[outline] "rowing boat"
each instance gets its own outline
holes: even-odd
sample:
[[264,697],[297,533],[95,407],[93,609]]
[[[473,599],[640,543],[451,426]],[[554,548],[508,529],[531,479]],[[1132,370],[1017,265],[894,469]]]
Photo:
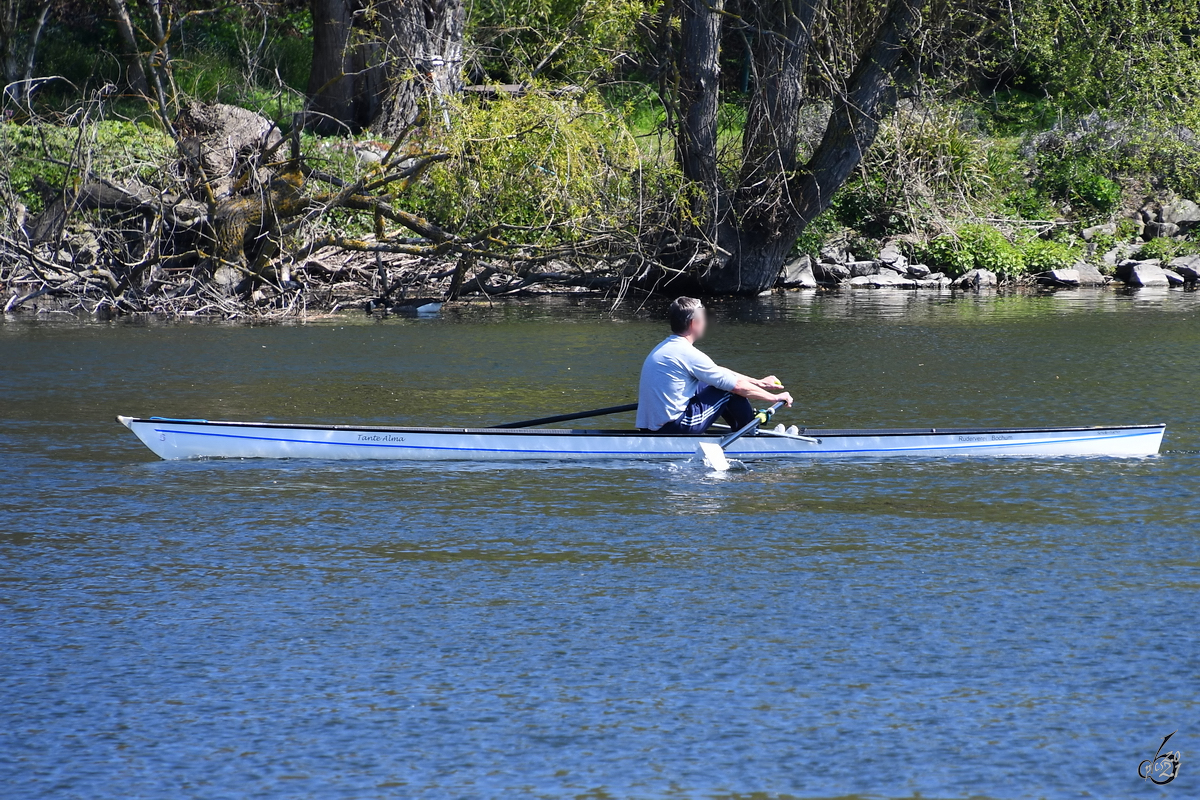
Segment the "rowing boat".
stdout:
[[[121,416],[116,419],[134,432],[156,455],[167,460],[207,458],[454,460],[490,461],[689,460],[701,442],[718,442],[720,435],[679,435],[620,430],[513,428],[441,428],[214,421],[200,419],[140,418]],[[1164,424],[1099,427],[1015,428],[922,428],[867,430],[844,429],[783,431],[758,430],[726,447],[727,456],[738,460],[916,456],[989,456],[1050,457],[1066,456],[1143,457],[1158,454],[1165,428]]]

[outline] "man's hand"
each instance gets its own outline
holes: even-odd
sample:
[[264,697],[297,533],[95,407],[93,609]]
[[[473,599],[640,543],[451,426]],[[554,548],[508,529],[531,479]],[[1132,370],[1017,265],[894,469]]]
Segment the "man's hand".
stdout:
[[753,380],[751,381],[760,388],[769,391],[776,391],[784,388],[784,386],[780,380],[774,375],[770,375],[757,381]]
[[774,396],[775,401],[784,401],[787,407],[792,407],[793,403],[793,399],[789,392],[784,391]]

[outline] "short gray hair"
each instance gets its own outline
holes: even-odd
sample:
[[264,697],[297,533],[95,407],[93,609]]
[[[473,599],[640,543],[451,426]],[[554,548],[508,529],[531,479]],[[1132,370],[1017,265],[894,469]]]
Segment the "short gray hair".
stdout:
[[687,332],[697,310],[703,309],[703,303],[698,299],[685,296],[680,296],[673,301],[668,310],[668,320],[673,334],[682,335]]

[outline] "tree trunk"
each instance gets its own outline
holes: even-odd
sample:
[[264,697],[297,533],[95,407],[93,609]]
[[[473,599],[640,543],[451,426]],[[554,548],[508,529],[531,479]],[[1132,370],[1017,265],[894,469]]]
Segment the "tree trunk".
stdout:
[[717,129],[719,100],[721,13],[724,0],[684,0],[681,7],[681,26],[679,103],[681,110],[680,129],[678,135],[678,156],[684,176],[700,184],[713,208],[720,191],[717,167]]
[[424,105],[448,124],[449,118],[446,98],[461,91],[465,12],[463,0],[382,0],[377,7],[386,49],[386,90],[380,114],[370,127],[382,136],[394,137],[416,121]]
[[759,28],[769,31],[778,26],[777,35],[767,35],[759,38],[753,57],[755,88],[748,111],[743,136],[743,167],[739,182],[746,212],[769,218],[758,222],[770,224],[774,210],[787,203],[787,180],[796,167],[799,114],[803,93],[804,72],[818,0],[778,0],[753,6]]
[[6,0],[0,8],[0,57],[3,61],[3,73],[5,84],[9,84],[19,79],[17,44],[21,0]]
[[355,21],[362,18],[365,10],[358,0],[309,0],[313,23],[313,47],[312,66],[307,92],[305,127],[324,134],[345,133],[366,128],[379,113],[383,75],[379,57],[380,45]]
[[[892,77],[903,56],[905,43],[920,13],[921,0],[892,0],[874,38],[834,102],[832,114],[821,141],[806,164],[796,170],[796,121],[801,99],[799,85],[791,83],[802,66],[807,41],[787,34],[775,74],[760,75],[744,141],[745,165],[737,197],[738,215],[720,226],[717,253],[698,277],[703,290],[719,294],[756,294],[772,287],[799,235],[810,221],[827,208],[835,192],[844,184],[873,141],[893,98]],[[809,0],[799,0],[795,13],[788,16],[789,28],[812,22],[812,9],[804,9]]]
[[32,89],[32,82],[38,46],[51,6],[50,0],[40,0],[33,26],[29,36],[23,75],[24,84],[21,90],[21,96],[27,103]]
[[108,0],[121,42],[125,49],[125,57],[127,68],[127,80],[130,87],[134,91],[141,94],[149,94],[149,87],[142,63],[135,30],[125,0]]
[[[147,0],[145,6],[150,16],[155,45],[147,60],[146,71],[153,89],[163,123],[170,131],[171,121],[173,115],[172,104],[178,96],[174,84],[168,33],[164,23],[161,6],[162,0]],[[170,84],[170,97],[164,82],[164,76]]]
[[846,91],[835,98],[832,114],[821,141],[804,169],[793,180],[797,198],[797,217],[804,222],[796,231],[797,237],[806,224],[829,206],[832,196],[846,181],[876,137],[881,121],[893,106],[892,78],[904,55],[905,41],[910,37],[923,5],[917,0],[892,0],[870,48],[859,62],[846,85]]

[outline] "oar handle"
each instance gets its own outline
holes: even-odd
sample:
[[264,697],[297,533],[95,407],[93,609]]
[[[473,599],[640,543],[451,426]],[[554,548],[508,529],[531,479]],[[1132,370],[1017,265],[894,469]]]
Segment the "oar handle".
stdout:
[[762,409],[755,415],[759,425],[766,425],[774,414],[785,405],[785,401],[777,401],[766,409]]
[[785,405],[785,401],[780,401],[776,402],[767,408],[763,409],[756,413],[753,419],[742,428],[726,437],[718,445],[723,449],[727,447],[738,439],[756,429],[761,425],[765,425],[773,415],[777,411]]

